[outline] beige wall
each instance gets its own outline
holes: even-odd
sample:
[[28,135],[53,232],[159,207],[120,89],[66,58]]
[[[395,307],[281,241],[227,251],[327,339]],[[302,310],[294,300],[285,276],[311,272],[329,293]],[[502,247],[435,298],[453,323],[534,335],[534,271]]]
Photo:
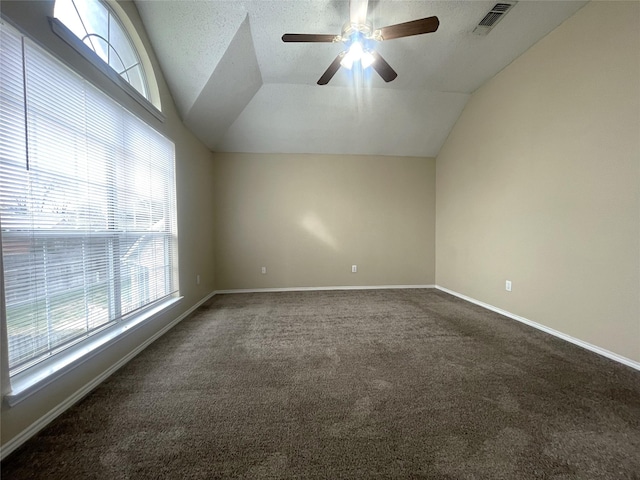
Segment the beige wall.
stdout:
[[[71,396],[135,349],[214,290],[213,224],[211,220],[211,211],[207,206],[213,204],[212,189],[213,164],[211,152],[186,130],[177,114],[171,97],[143,28],[135,6],[129,2],[120,2],[135,25],[150,54],[158,78],[163,110],[167,118],[162,124],[124,93],[51,32],[46,17],[53,14],[53,1],[10,2],[3,0],[0,8],[3,14],[58,57],[98,85],[158,130],[174,141],[176,146],[176,165],[180,271],[180,290],[184,298],[178,306],[152,323],[144,326],[101,353],[11,409],[3,401],[1,413],[1,442],[3,447],[14,438],[67,400]],[[3,363],[0,370],[4,381],[7,376],[7,365]],[[201,274],[201,285],[196,285],[196,274]],[[2,338],[2,345],[6,345],[6,338]]]
[[[503,309],[635,361],[640,359],[640,2],[593,2],[584,7],[474,94],[437,158],[436,280],[438,285]],[[505,292],[506,279],[513,281],[513,292]]]
[[[272,154],[215,154],[215,196],[216,236],[216,289],[245,289],[249,288],[398,285],[434,284],[435,162],[432,158]],[[351,264],[358,265],[358,273],[351,273]],[[266,276],[259,273],[262,266],[268,267]]]

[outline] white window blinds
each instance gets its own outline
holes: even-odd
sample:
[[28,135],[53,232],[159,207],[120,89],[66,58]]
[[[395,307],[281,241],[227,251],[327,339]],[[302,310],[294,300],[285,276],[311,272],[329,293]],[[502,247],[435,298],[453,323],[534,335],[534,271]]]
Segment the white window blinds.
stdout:
[[91,335],[108,327],[177,292],[177,245],[173,143],[144,123],[8,26],[0,23],[0,216],[10,371],[14,374]]

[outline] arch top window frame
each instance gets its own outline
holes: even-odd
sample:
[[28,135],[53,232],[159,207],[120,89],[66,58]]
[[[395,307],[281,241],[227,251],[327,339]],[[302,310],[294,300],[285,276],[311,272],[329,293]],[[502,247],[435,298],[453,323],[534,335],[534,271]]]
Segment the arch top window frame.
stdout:
[[134,25],[122,7],[114,0],[55,0],[52,17],[48,18],[53,32],[65,41],[109,78],[160,120],[164,121],[165,117],[162,112],[158,85],[150,58],[142,41]]

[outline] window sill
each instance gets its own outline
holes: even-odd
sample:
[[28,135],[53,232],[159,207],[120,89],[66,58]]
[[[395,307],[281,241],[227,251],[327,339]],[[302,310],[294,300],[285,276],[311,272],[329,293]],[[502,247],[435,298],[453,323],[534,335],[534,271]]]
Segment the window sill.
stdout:
[[41,389],[101,352],[156,316],[167,311],[177,305],[183,297],[175,297],[166,300],[136,316],[120,323],[75,345],[11,378],[11,392],[3,397],[9,406],[14,406]]

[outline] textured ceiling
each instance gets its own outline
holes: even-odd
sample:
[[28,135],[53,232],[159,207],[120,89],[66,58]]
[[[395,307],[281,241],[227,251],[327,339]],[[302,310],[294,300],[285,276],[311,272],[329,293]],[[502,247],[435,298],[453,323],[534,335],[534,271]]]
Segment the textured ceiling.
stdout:
[[433,33],[381,42],[376,49],[399,74],[393,82],[386,83],[370,69],[357,76],[342,68],[326,87],[315,83],[343,47],[340,43],[282,43],[283,33],[313,33],[338,34],[349,17],[349,2],[345,0],[168,1],[136,0],[137,6],[181,115],[186,125],[214,151],[281,153],[338,153],[413,156],[435,156],[472,93],[531,46],[583,6],[585,1],[558,1],[520,0],[486,37],[472,34],[475,26],[497,1],[421,1],[369,0],[368,19],[376,28],[435,15],[440,19],[440,28]]

